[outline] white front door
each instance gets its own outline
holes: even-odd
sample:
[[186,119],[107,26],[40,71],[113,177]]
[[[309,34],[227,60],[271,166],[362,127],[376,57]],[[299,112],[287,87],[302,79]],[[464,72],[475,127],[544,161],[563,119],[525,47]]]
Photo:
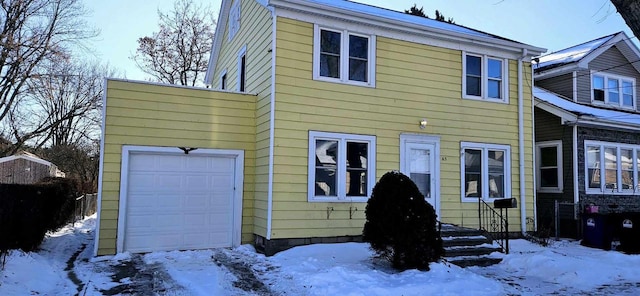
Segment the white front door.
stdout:
[[401,135],[401,172],[411,178],[425,198],[434,208],[438,217],[439,215],[439,158],[439,139],[431,136],[409,135]]

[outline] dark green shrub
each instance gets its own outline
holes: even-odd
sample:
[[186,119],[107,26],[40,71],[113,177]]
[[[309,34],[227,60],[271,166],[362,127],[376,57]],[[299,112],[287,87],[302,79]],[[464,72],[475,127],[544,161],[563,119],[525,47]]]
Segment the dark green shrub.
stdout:
[[413,181],[408,177],[398,172],[389,172],[384,175],[376,185],[366,207],[366,221],[363,232],[363,240],[370,243],[373,250],[381,257],[391,262],[394,268],[402,270],[410,269],[429,270],[429,263],[439,260],[444,253],[442,241],[436,228],[436,216],[434,208],[426,201]]
[[21,249],[25,251],[35,250],[41,243],[48,231],[55,231],[68,223],[72,217],[74,211],[75,197],[75,187],[72,180],[60,178],[49,178],[40,183],[31,185],[13,184],[0,184],[0,255],[5,255],[10,249]]

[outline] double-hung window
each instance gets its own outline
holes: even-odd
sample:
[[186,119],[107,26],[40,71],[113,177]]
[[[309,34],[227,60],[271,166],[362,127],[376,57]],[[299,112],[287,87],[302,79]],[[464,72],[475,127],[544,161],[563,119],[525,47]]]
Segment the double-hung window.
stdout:
[[562,141],[549,141],[547,142],[540,142],[536,144],[537,166],[537,187],[540,191],[549,192],[562,192],[563,188],[562,177],[563,176],[562,169]]
[[592,97],[592,102],[603,104],[615,107],[627,108],[631,109],[635,107],[635,79],[632,78],[622,77],[598,72],[591,75]]
[[356,33],[346,30],[338,30],[320,27],[316,24],[315,28],[314,51],[314,66],[313,64],[314,79],[368,86],[374,86],[375,66],[375,36]]
[[375,183],[375,154],[376,140],[375,136],[309,131],[308,191],[308,201],[313,202],[366,202],[371,194],[372,188]]
[[590,141],[585,141],[585,172],[587,175],[585,178],[587,193],[630,194],[640,192],[640,182],[638,174],[640,170],[640,145],[634,145],[604,142]]
[[461,144],[461,175],[462,201],[477,202],[479,198],[486,200],[511,197],[510,188],[511,179],[510,170],[511,163],[510,158],[510,146],[504,145],[463,142]]
[[484,55],[480,55],[463,53],[463,97],[473,99],[482,99],[501,102],[508,102],[508,63],[506,59],[497,58]]

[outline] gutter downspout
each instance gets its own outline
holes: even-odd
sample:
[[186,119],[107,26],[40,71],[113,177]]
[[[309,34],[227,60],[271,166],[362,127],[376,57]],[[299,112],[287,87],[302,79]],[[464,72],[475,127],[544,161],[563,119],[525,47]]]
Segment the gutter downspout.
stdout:
[[525,147],[524,136],[524,113],[523,82],[523,61],[529,52],[525,47],[522,51],[523,56],[518,59],[518,125],[519,157],[519,179],[521,219],[521,230],[523,235],[526,235],[526,202],[525,195],[526,191],[525,184],[526,186],[525,177],[525,161],[524,159],[525,155],[524,151]]

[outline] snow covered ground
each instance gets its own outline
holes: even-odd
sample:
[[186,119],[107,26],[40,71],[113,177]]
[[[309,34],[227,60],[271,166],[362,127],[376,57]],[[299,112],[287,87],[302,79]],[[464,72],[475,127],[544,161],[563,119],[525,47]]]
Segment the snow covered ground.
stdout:
[[545,248],[523,240],[512,241],[510,255],[494,254],[503,257],[502,263],[489,267],[460,268],[446,263],[433,263],[429,272],[413,270],[398,272],[392,269],[384,262],[373,260],[372,253],[366,244],[352,243],[314,245],[294,248],[269,257],[257,254],[251,246],[246,245],[233,249],[191,251],[157,252],[141,255],[128,253],[92,258],[94,216],[50,235],[44,242],[40,251],[29,253],[14,251],[8,256],[4,270],[0,270],[0,295],[221,295],[469,295],[640,295],[640,256],[583,247],[573,241],[558,241]]

